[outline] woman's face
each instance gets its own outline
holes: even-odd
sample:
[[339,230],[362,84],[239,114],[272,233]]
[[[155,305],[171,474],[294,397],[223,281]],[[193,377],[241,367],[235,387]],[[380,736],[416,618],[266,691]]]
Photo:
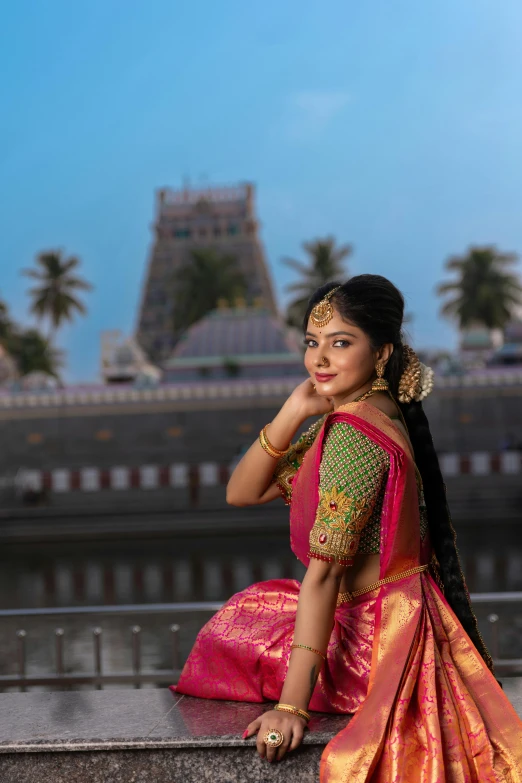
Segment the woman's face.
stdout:
[[338,312],[334,307],[334,316],[326,326],[318,328],[309,318],[305,339],[306,349],[304,362],[319,395],[331,398],[335,408],[367,391],[376,375],[375,370],[376,362],[380,360],[387,361],[393,349],[391,344],[384,345],[379,351],[373,351],[366,333],[356,326],[342,319]]

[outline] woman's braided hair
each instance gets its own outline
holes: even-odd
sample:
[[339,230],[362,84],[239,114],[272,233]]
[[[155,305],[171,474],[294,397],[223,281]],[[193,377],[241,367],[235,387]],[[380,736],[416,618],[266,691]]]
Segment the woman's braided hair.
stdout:
[[306,331],[311,310],[333,287],[340,286],[330,300],[343,319],[354,324],[367,334],[373,350],[378,350],[383,344],[392,343],[394,350],[387,363],[384,376],[407,424],[417,466],[421,475],[427,511],[430,538],[438,564],[438,569],[445,597],[470,638],[488,666],[492,669],[492,662],[478,629],[477,621],[472,609],[456,546],[456,535],[452,524],[446,496],[446,489],[441,472],[428,421],[421,402],[401,403],[396,400],[399,382],[405,368],[404,345],[402,327],[404,312],[404,296],[387,278],[379,275],[363,274],[352,277],[344,284],[333,282],[322,286],[311,296],[303,324],[303,331]]

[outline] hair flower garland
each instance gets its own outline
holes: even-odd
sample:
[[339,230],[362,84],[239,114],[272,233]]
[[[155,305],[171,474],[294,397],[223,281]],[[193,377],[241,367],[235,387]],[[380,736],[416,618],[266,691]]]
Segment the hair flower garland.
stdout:
[[405,361],[405,368],[399,382],[398,393],[398,400],[402,403],[409,403],[414,400],[418,402],[424,399],[432,391],[434,384],[434,373],[432,368],[422,363],[413,349],[408,345],[404,344],[403,349]]

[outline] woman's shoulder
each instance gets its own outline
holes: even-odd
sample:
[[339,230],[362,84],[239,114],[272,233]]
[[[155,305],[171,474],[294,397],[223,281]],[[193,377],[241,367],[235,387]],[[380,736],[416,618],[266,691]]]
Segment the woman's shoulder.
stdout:
[[[367,417],[368,411],[372,411],[377,414],[378,419],[386,425],[390,425],[401,434],[403,440],[407,443],[411,453],[413,454],[413,449],[408,431],[404,424],[400,411],[396,402],[385,393],[378,393],[363,401],[355,401],[341,406],[338,410],[345,413],[359,414],[363,418]],[[385,432],[389,428],[385,426]]]
[[341,420],[334,420],[327,427],[325,434],[323,449],[323,460],[329,460],[343,458],[350,462],[359,459],[363,462],[367,463],[368,458],[379,463],[387,462],[389,458],[387,451],[354,423]]
[[332,422],[325,434],[319,470],[319,477],[320,485],[327,489],[335,486],[340,489],[350,486],[350,492],[364,496],[378,492],[388,472],[390,461],[388,452],[380,445],[354,424],[341,420]]

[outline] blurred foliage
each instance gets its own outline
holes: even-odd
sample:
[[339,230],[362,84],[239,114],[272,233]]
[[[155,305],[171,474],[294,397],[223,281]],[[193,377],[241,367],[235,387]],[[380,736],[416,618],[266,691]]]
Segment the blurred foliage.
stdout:
[[36,329],[32,328],[21,331],[15,331],[6,348],[15,361],[19,372],[22,377],[34,372],[39,372],[59,379],[59,369],[63,364],[61,352],[53,348],[49,341]]
[[287,307],[286,321],[288,325],[301,329],[302,323],[309,300],[315,290],[326,283],[338,280],[345,282],[348,277],[344,261],[352,252],[351,245],[336,246],[336,239],[330,236],[325,238],[303,243],[302,247],[308,257],[306,263],[290,258],[283,259],[283,263],[298,273],[300,279],[286,287],[287,291],[296,295]]
[[518,276],[509,270],[516,264],[518,259],[515,253],[503,253],[497,250],[495,246],[471,246],[465,256],[452,256],[445,262],[445,269],[449,272],[456,273],[456,279],[440,283],[435,290],[439,296],[449,297],[439,310],[443,316],[456,320],[461,329],[476,325],[484,326],[490,329],[503,328],[512,317],[514,307],[522,302],[522,289]]
[[245,279],[238,267],[236,257],[229,255],[222,255],[212,248],[202,248],[191,251],[190,260],[175,273],[172,279],[173,329],[175,334],[179,334],[218,306],[218,299],[232,301],[245,296],[247,288]]
[[36,328],[23,329],[10,318],[8,307],[4,302],[0,300],[0,344],[14,361],[19,375],[23,377],[33,372],[40,372],[58,378],[58,371],[62,364],[61,353],[52,348],[47,339]]

